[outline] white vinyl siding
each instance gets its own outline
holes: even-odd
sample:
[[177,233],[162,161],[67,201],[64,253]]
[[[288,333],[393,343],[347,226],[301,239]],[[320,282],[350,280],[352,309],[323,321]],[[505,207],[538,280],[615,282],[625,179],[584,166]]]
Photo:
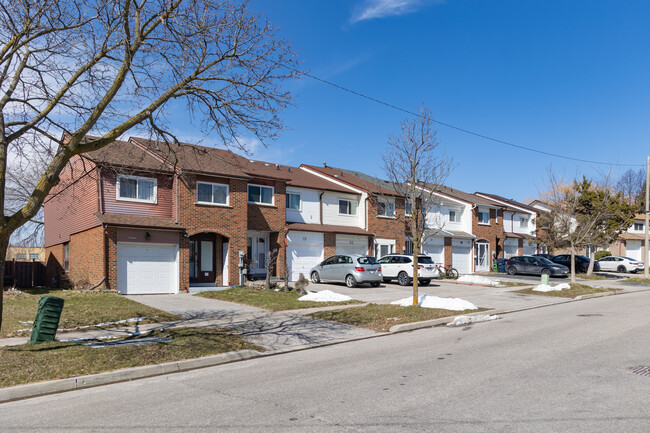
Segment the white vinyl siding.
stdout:
[[117,177],[116,190],[116,200],[150,203],[157,203],[157,179],[145,177],[135,176],[120,175]]
[[287,222],[292,222],[318,224],[320,223],[320,192],[315,190],[291,187],[287,187],[286,195],[300,195],[300,210],[291,209],[287,206],[286,215]]
[[[365,201],[359,199],[359,196],[330,192],[325,192],[322,197],[323,207],[322,206],[323,218],[323,224],[353,226],[364,228],[365,222]],[[342,214],[339,212],[340,208],[339,200],[347,200],[355,203],[356,213],[355,215]]]

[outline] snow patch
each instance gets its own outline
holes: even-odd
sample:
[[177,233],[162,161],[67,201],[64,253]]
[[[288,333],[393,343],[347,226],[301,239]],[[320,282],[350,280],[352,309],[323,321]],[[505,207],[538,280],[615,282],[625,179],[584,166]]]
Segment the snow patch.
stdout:
[[560,291],[566,289],[570,289],[570,285],[567,283],[561,283],[561,284],[554,286],[543,284],[538,285],[531,290],[541,292]]
[[447,324],[447,326],[463,326],[468,325],[479,322],[489,321],[496,320],[500,318],[498,315],[482,315],[470,316],[464,315],[455,317],[453,321]]
[[497,286],[498,282],[490,280],[490,279],[482,276],[476,275],[463,275],[458,278],[456,282],[462,282],[466,283],[479,284],[491,286]]
[[329,290],[322,290],[324,291],[314,292],[309,291],[308,294],[297,299],[300,301],[329,302],[343,302],[348,301],[353,299],[348,296],[333,292]]
[[[119,324],[133,323],[137,323],[148,318],[146,317],[138,317],[134,318],[126,319],[113,322],[104,322],[96,324],[90,325],[81,326],[70,328],[58,328],[56,332],[65,331],[69,331],[107,326]],[[13,332],[19,332],[30,331],[34,328],[23,328]],[[23,323],[33,323],[33,320],[28,322],[20,322]],[[155,319],[158,316],[154,316]]]
[[[468,301],[458,298],[444,298],[426,294],[418,297],[418,306],[425,308],[442,309],[456,311],[471,310],[478,309],[478,307]],[[409,306],[413,305],[413,296],[396,301],[390,302],[393,304],[403,306]]]

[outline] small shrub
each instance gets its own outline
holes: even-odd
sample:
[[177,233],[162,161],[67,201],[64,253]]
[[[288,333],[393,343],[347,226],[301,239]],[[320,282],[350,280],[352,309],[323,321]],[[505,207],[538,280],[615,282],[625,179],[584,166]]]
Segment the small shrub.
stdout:
[[309,284],[309,282],[302,272],[301,274],[300,272],[298,280],[295,284],[295,288],[297,293],[302,294],[306,294],[307,292],[306,288]]
[[64,285],[74,290],[87,290],[91,287],[91,283],[88,270],[86,269],[78,269],[72,268],[64,274],[63,281]]
[[604,257],[610,256],[612,255],[611,252],[604,250],[603,251],[599,251],[595,252],[594,258],[595,260],[599,260]]

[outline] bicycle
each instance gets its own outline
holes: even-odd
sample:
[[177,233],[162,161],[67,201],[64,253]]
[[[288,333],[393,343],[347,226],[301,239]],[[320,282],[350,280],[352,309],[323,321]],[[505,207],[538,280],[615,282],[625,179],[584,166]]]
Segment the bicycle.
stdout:
[[443,276],[443,271],[446,278],[450,278],[454,279],[458,278],[459,274],[459,273],[456,269],[451,266],[445,266],[441,264],[436,264],[435,266],[439,273],[441,279]]

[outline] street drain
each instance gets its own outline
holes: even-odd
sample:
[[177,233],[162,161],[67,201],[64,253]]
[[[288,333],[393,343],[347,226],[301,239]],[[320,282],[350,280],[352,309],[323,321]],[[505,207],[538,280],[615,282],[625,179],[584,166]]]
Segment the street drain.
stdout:
[[602,314],[597,313],[594,313],[590,314],[579,314],[576,316],[581,317],[600,317],[604,315]]
[[650,366],[638,366],[636,367],[630,367],[629,370],[633,373],[638,375],[650,377]]

